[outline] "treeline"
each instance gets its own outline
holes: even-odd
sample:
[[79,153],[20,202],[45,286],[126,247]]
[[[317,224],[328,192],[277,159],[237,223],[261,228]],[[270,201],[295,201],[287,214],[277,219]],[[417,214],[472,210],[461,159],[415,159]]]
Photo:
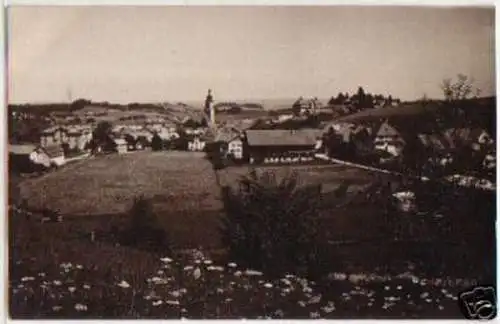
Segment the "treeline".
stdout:
[[348,104],[353,106],[359,109],[380,107],[381,106],[390,106],[394,104],[400,104],[401,102],[400,98],[395,98],[390,94],[386,96],[382,94],[374,94],[367,92],[360,86],[355,94],[351,95],[345,91],[345,93],[339,92],[337,96],[335,97],[332,96],[328,102],[328,105],[332,106],[337,105],[344,105]]

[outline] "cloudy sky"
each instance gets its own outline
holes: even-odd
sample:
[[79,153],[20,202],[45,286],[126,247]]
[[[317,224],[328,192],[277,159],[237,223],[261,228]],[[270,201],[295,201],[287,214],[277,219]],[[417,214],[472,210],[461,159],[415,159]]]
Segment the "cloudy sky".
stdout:
[[360,84],[369,92],[390,94],[403,99],[415,99],[425,94],[430,97],[441,97],[439,85],[442,79],[464,73],[474,77],[484,96],[495,93],[494,10],[486,8],[334,7],[187,7],[12,7],[8,13],[8,30],[9,99],[10,103],[66,101],[82,97],[98,101],[123,102],[148,102],[178,100],[202,100],[208,88],[212,88],[217,99],[267,99],[303,96],[329,97],[340,92],[354,92]]

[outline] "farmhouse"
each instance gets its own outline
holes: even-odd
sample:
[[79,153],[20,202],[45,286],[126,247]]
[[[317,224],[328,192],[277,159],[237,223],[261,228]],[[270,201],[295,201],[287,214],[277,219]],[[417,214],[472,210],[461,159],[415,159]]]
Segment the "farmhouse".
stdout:
[[250,159],[250,163],[266,163],[289,162],[312,161],[314,158],[315,147],[320,136],[320,131],[316,129],[282,130],[275,129],[273,130],[247,130],[246,133],[248,152]]
[[380,127],[378,131],[375,136],[374,143],[374,149],[382,151],[386,151],[395,156],[399,156],[401,154],[405,144],[403,137],[399,131],[392,125],[386,120]]
[[115,142],[117,152],[120,154],[126,153],[128,151],[128,147],[127,142],[125,139],[119,138],[118,139],[114,139],[114,144]]
[[243,159],[243,145],[242,134],[234,130],[228,129],[221,129],[217,134],[214,141],[215,142],[220,144],[221,152],[227,156],[231,156],[235,159],[239,160]]

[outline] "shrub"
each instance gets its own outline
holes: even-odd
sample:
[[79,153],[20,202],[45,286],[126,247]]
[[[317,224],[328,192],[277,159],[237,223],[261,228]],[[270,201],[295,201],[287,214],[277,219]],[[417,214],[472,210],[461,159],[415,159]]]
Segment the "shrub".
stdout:
[[170,249],[170,243],[166,232],[158,217],[154,212],[151,202],[142,196],[135,199],[129,213],[129,219],[127,224],[120,234],[121,244],[135,246],[141,248],[145,248],[156,251],[165,251]]
[[223,244],[227,247],[231,258],[236,261],[247,266],[264,270],[272,275],[276,275],[288,271],[309,272],[314,270],[319,261],[318,257],[319,247],[317,243],[319,206],[321,190],[320,186],[299,186],[298,177],[294,174],[288,175],[278,182],[273,173],[267,172],[260,176],[254,170],[239,181],[239,188],[235,190],[228,187],[222,189],[226,215],[223,220],[222,233]]

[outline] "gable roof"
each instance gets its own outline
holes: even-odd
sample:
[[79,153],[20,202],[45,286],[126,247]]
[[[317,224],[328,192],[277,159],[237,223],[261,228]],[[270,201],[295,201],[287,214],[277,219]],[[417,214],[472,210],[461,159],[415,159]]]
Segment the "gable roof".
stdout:
[[313,146],[316,144],[316,140],[321,134],[321,130],[315,129],[284,130],[272,129],[274,130],[247,130],[246,134],[248,145],[253,146]]
[[377,137],[400,137],[401,135],[399,131],[393,126],[386,121],[380,127],[376,134]]
[[64,152],[61,146],[59,145],[55,145],[51,146],[48,146],[41,149],[51,158],[60,157],[60,156],[64,156]]

